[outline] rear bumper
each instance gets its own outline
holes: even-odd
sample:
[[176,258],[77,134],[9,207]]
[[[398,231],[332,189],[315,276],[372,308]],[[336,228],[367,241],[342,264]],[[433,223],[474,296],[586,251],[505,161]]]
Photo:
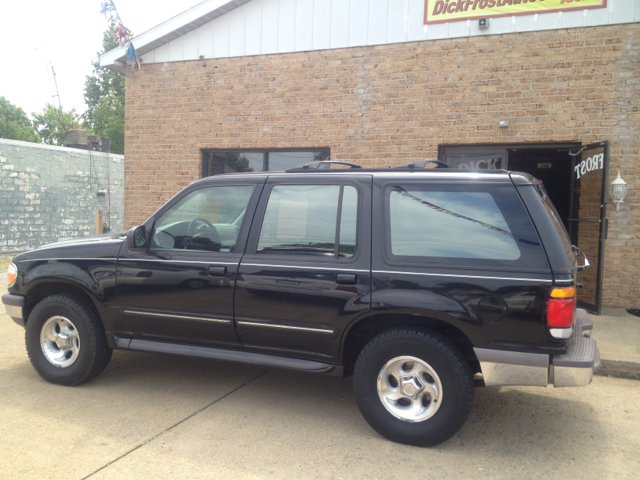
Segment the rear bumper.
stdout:
[[577,309],[576,316],[573,326],[574,332],[568,341],[566,354],[562,355],[552,356],[552,366],[551,375],[554,386],[561,387],[583,386],[590,383],[594,373],[599,368],[601,363],[598,349],[595,340],[590,338],[590,333],[593,327],[588,314],[584,309]]
[[23,310],[25,303],[25,297],[8,293],[2,296],[2,302],[8,315],[19,325],[24,327],[25,323],[23,315]]
[[546,386],[551,384],[557,387],[574,387],[587,385],[591,382],[594,372],[600,367],[600,358],[596,342],[588,336],[593,326],[586,311],[578,308],[573,326],[573,333],[568,342],[565,354],[561,355],[547,355],[473,348],[480,362],[485,386],[504,386],[508,385],[531,386]]

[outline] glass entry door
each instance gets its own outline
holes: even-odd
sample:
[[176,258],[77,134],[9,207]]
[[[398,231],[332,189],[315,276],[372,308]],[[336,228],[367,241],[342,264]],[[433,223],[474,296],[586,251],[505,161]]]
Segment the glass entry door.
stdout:
[[[600,314],[602,310],[602,292],[604,248],[607,231],[607,221],[606,216],[609,158],[609,142],[605,141],[583,146],[578,152],[569,152],[573,159],[573,194],[572,216],[569,220],[572,240],[581,251],[585,253],[592,266],[578,273],[578,283],[583,287],[578,289],[578,304],[592,313]],[[581,265],[583,260],[579,259]]]

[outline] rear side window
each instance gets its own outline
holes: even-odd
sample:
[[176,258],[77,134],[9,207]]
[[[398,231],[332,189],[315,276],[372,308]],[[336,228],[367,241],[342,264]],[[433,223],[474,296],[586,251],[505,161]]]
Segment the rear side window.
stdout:
[[388,186],[385,190],[387,227],[387,255],[391,261],[430,263],[446,265],[543,269],[548,270],[546,259],[538,238],[527,213],[514,189],[510,187],[488,187],[401,185]]
[[281,254],[290,254],[348,258],[354,256],[356,249],[356,235],[358,194],[355,187],[347,185],[279,185],[273,187],[268,201],[257,248],[257,253]]

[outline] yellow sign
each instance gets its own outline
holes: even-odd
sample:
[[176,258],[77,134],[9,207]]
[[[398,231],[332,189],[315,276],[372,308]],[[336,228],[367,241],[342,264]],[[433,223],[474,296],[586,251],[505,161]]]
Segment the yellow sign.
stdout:
[[608,0],[425,0],[425,24],[449,22],[468,19],[520,15],[548,13],[560,11],[605,8]]

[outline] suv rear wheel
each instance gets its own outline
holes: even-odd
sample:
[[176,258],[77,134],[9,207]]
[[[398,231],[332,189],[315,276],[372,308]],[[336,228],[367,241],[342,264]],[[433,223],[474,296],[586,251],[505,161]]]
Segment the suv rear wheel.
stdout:
[[468,363],[457,347],[446,338],[436,333],[409,328],[403,328],[382,333],[370,341],[360,354],[354,370],[354,391],[357,403],[365,419],[379,434],[395,442],[418,446],[432,446],[443,442],[451,437],[463,426],[472,408],[474,389],[473,377]]
[[112,351],[108,346],[102,324],[92,305],[80,297],[70,294],[61,294],[48,297],[37,304],[29,316],[26,326],[26,346],[31,363],[39,374],[46,380],[52,383],[69,386],[81,384],[95,377],[105,369],[111,359]]

